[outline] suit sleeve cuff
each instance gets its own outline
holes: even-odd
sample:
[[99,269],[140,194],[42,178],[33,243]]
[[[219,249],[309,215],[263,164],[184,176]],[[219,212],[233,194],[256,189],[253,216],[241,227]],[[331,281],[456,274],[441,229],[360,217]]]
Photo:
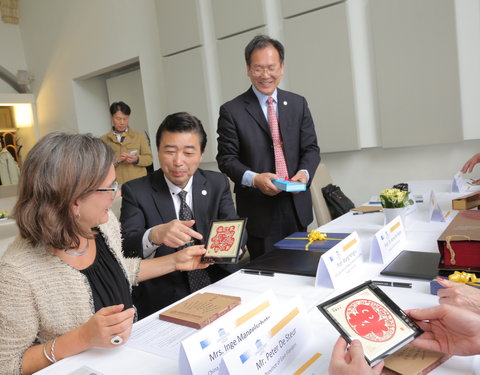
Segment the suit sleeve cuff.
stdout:
[[160,246],[157,244],[152,243],[149,238],[149,235],[152,229],[153,228],[149,228],[144,234],[142,238],[143,252],[143,258],[146,259],[153,258],[155,254],[155,250]]
[[253,187],[253,179],[255,175],[257,175],[258,174],[252,171],[248,170],[243,174],[242,181],[241,180],[242,185],[250,187]]
[[300,169],[302,170],[299,170],[299,172],[302,171],[306,174],[307,180],[307,185],[310,179],[308,170],[304,169]]

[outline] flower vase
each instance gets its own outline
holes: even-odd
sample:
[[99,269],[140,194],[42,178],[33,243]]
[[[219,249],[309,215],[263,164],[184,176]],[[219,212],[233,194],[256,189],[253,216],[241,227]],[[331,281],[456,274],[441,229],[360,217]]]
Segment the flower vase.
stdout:
[[387,224],[398,216],[400,216],[402,220],[403,225],[407,224],[406,223],[406,215],[408,207],[404,207],[400,208],[383,208],[384,215],[385,219],[385,225]]

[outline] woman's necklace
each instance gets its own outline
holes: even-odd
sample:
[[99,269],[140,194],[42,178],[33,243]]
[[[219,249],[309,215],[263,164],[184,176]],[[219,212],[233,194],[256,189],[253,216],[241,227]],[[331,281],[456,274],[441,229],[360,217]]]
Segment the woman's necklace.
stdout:
[[89,247],[89,242],[90,242],[87,238],[87,244],[84,249],[78,251],[74,251],[69,249],[66,249],[64,250],[66,254],[74,256],[80,256],[84,254],[88,251]]

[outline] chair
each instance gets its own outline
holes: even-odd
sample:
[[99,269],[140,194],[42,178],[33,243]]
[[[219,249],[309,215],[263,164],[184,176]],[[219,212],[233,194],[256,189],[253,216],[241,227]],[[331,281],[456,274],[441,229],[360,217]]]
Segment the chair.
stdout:
[[322,192],[322,188],[327,185],[333,182],[331,177],[325,164],[322,161],[318,166],[311,184],[310,187],[314,212],[317,223],[317,227],[325,224],[332,220],[331,216]]

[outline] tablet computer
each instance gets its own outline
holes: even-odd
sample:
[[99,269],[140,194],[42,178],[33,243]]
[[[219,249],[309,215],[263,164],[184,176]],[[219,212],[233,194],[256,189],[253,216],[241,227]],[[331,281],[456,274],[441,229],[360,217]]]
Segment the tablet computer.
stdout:
[[359,340],[362,344],[366,360],[372,367],[423,333],[422,329],[376,285],[371,280],[348,291],[317,306],[318,308],[346,340],[349,343],[355,339]]
[[440,253],[426,252],[422,252],[403,250],[380,272],[381,275],[396,276],[411,278],[430,280],[434,279],[439,274],[438,267],[440,257]]

